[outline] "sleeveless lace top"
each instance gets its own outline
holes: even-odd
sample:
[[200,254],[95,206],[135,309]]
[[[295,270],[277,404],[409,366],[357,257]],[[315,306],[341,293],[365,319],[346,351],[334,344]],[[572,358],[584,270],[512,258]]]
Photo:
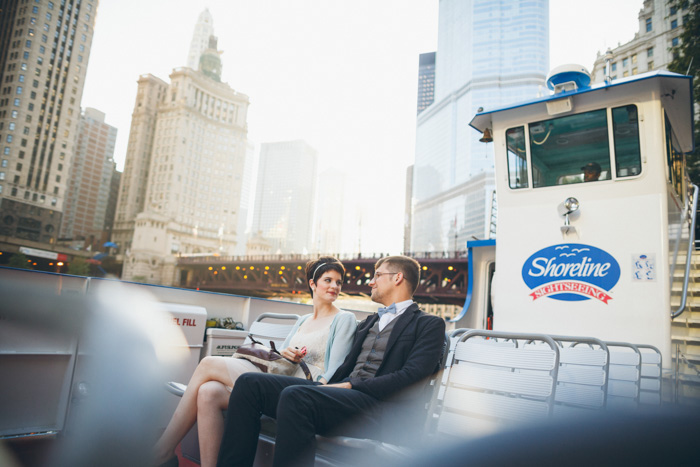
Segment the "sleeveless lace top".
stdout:
[[307,346],[307,353],[303,360],[308,364],[313,365],[321,370],[325,370],[325,356],[329,330],[328,328],[306,333],[303,328],[299,328],[295,334],[290,340],[290,346],[301,348]]

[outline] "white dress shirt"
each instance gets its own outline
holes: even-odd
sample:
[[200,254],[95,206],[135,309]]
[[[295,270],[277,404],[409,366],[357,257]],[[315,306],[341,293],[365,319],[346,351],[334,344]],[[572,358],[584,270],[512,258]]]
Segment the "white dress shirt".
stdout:
[[394,304],[396,308],[396,313],[386,313],[381,316],[379,320],[379,330],[380,332],[390,323],[405,311],[410,305],[415,302],[411,299]]

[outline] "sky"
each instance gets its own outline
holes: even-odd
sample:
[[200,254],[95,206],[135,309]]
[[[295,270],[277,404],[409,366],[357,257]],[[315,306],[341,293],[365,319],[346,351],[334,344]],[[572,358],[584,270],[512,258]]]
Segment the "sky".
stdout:
[[[332,168],[346,172],[349,187],[343,206],[345,248],[349,253],[361,246],[363,253],[402,253],[406,168],[414,162],[418,54],[437,50],[438,0],[100,0],[81,107],[93,107],[105,113],[107,123],[119,129],[114,157],[119,170],[123,170],[138,77],[149,73],[167,81],[173,68],[185,66],[196,19],[206,7],[211,12],[223,64],[222,80],[239,92],[249,95],[248,137],[254,144],[303,139],[319,152],[319,172]],[[579,63],[591,70],[597,53],[631,40],[638,29],[638,14],[644,0],[587,0],[585,9],[579,0],[550,0],[550,68],[567,63]]]

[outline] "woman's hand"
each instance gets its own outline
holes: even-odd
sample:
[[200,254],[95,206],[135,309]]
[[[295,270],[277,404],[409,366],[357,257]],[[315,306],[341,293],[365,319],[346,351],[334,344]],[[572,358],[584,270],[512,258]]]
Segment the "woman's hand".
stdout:
[[280,352],[282,356],[296,363],[300,362],[305,354],[306,353],[301,350],[290,346]]

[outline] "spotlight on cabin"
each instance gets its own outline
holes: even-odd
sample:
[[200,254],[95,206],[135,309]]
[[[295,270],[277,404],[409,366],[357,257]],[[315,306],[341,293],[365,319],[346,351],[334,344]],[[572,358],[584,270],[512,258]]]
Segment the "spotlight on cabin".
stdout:
[[493,139],[490,128],[486,128],[483,133],[482,139],[481,137],[479,141],[485,143],[493,142]]
[[576,231],[575,227],[570,225],[570,215],[578,211],[580,207],[580,203],[575,197],[569,197],[561,203],[558,207],[558,213],[565,218],[564,224],[565,225],[561,227],[562,233],[568,233],[571,231]]

